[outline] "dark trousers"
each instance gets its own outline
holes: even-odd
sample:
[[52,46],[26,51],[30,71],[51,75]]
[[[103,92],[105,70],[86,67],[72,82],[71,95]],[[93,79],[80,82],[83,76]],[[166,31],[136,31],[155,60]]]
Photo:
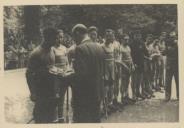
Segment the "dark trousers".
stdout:
[[137,68],[136,68],[132,75],[132,87],[133,97],[139,97],[137,96],[141,95],[140,88],[142,84],[143,76],[143,68],[142,70]]
[[120,87],[121,71],[121,66],[117,64],[115,66],[115,74],[114,87],[114,99],[117,100],[118,98]]
[[104,87],[105,91],[104,89],[105,93],[105,96],[107,100],[107,103],[108,105],[112,103],[114,96],[114,83],[113,85],[114,81],[115,80],[110,79],[112,80],[105,80],[105,86]]
[[64,118],[63,112],[64,106],[65,95],[67,90],[67,86],[65,85],[66,83],[64,80],[57,77],[55,79],[55,90],[56,92],[55,93],[59,95],[59,99],[57,103],[59,104],[57,104],[58,116],[59,120],[61,119],[65,119]]
[[39,80],[37,80],[37,84],[34,86],[36,87],[35,89],[36,99],[33,114],[35,122],[36,123],[53,123],[56,119],[56,114],[57,100],[54,95],[54,79],[53,75],[50,74],[46,72],[42,72],[44,73],[40,73],[38,77],[35,77]]
[[171,98],[171,89],[172,79],[174,76],[175,80],[177,97],[179,100],[179,83],[178,68],[178,64],[177,60],[173,60],[167,59],[166,72],[166,86],[165,84],[166,88],[166,92],[165,94],[167,95],[165,95],[168,100]]
[[50,100],[46,99],[38,99],[40,100],[36,100],[35,105],[33,112],[33,116],[35,121],[35,123],[53,123],[53,122],[56,118],[56,108],[57,104],[55,100],[51,100],[50,98]]
[[95,102],[91,101],[91,103],[87,102],[89,103],[86,103],[82,104],[84,103],[78,104],[78,103],[76,104],[74,100],[73,115],[73,119],[74,123],[99,123],[100,121],[100,100],[99,102]]
[[165,76],[166,62],[166,57],[165,56],[161,56],[160,60],[159,69],[159,82],[158,82],[161,87],[165,87]]
[[143,84],[142,93],[146,95],[148,94],[148,95],[152,94],[151,76],[152,76],[151,69],[151,62],[150,61],[145,59],[144,61],[144,65],[143,80]]
[[[86,83],[77,83],[72,86],[72,99],[73,117],[73,122],[76,123],[99,123],[100,121],[100,113],[101,109],[100,108],[101,102],[101,98],[99,98],[97,97],[98,93],[96,89],[92,86],[93,84],[89,83],[92,85],[86,85]],[[88,82],[87,84],[89,84]],[[96,86],[95,84],[94,86]],[[93,88],[90,88],[91,87]]]

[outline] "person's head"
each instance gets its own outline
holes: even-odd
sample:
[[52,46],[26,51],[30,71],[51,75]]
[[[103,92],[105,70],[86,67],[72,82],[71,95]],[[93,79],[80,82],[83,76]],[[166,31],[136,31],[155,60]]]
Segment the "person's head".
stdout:
[[57,36],[56,41],[56,45],[64,44],[64,34],[63,30],[59,29],[58,31],[57,29]]
[[16,39],[12,36],[10,36],[10,41],[14,42],[13,41]]
[[52,28],[46,28],[46,30],[45,28],[43,32],[44,42],[43,43],[44,47],[49,48],[53,46],[55,44],[57,36],[57,32],[56,29]]
[[68,34],[64,34],[65,36],[64,37],[64,41],[63,41],[65,46],[68,48],[72,45],[72,37]]
[[73,39],[76,43],[78,46],[80,44],[82,40],[86,37],[87,33],[87,27],[85,25],[81,24],[76,24],[72,29],[72,33]]
[[168,43],[177,44],[177,36],[175,32],[173,31],[169,33],[169,36],[167,41]]
[[117,28],[117,34],[118,36],[123,34],[124,32],[123,28],[119,28],[118,30]]
[[149,44],[153,42],[153,35],[152,34],[148,34],[146,38],[146,42]]
[[91,26],[90,28],[89,26],[88,33],[88,34],[92,41],[96,42],[97,40],[98,34],[98,30],[95,26]]
[[141,40],[142,39],[142,35],[140,31],[138,30],[134,32],[136,33],[133,34],[133,39],[136,40]]
[[173,38],[176,38],[177,36],[175,31],[173,31],[169,33],[169,36]]
[[154,46],[158,45],[159,44],[159,40],[157,39],[155,39],[154,42]]
[[105,38],[107,43],[112,43],[114,41],[115,35],[113,30],[111,29],[106,29],[105,34]]
[[178,42],[177,38],[169,36],[167,40],[167,44],[171,45],[169,46],[174,46],[178,44]]
[[167,36],[167,33],[166,32],[161,32],[160,39],[161,40],[165,40]]
[[167,32],[161,32],[161,35],[166,38],[167,34]]
[[128,45],[129,43],[129,35],[127,34],[122,34],[119,36],[119,40],[120,44],[124,45]]
[[178,44],[178,40],[176,38],[174,41],[174,44]]

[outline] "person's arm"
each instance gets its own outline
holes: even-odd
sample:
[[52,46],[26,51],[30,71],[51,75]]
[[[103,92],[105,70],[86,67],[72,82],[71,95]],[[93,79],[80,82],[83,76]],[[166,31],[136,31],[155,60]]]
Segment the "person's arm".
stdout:
[[37,58],[33,55],[31,55],[29,60],[28,65],[26,72],[26,79],[28,87],[30,91],[30,95],[31,93],[30,97],[32,101],[35,101],[36,99],[36,90],[35,89],[37,81],[36,82],[37,78],[37,75],[35,69],[36,63],[35,65],[36,59]]
[[75,57],[74,68],[74,72],[69,73],[64,76],[66,80],[66,81],[70,81],[71,83],[71,81],[75,82],[83,80],[87,77],[85,76],[88,76],[88,71],[87,66],[86,62],[87,63],[86,59],[87,59],[85,55],[83,50],[81,48],[77,47],[75,51]]
[[161,54],[161,53],[158,46],[155,46],[154,50],[155,48],[155,52],[151,55],[152,58],[158,56],[162,55]]
[[149,56],[148,49],[147,50],[146,45],[144,45],[143,48],[144,55],[144,59],[148,60],[152,60],[153,59]]
[[137,66],[134,62],[132,56],[132,52],[131,47],[129,47],[130,51],[131,61],[132,59],[131,64],[131,68],[130,72],[134,72],[135,70],[136,65]]
[[76,48],[75,57],[75,62],[74,66],[76,78],[77,80],[85,78],[87,75],[88,77],[88,73],[87,64],[85,64],[89,61],[86,60],[87,58],[84,52],[84,50],[83,50],[79,47]]
[[69,66],[72,66],[73,63],[72,60],[74,57],[74,49],[72,45],[71,47],[67,49],[67,54]]
[[118,61],[120,62],[116,62],[122,66],[122,68],[129,72],[129,68],[127,66],[123,61]]
[[152,55],[151,53],[151,58],[153,58],[157,56],[160,56],[160,53],[153,53]]
[[64,53],[66,57],[67,60],[66,61],[67,66],[69,66],[69,58],[67,48],[65,47]]

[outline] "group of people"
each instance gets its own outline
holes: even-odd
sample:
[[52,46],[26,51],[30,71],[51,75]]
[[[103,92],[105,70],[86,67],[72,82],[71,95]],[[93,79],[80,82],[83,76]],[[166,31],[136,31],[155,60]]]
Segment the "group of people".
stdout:
[[11,36],[10,39],[9,44],[5,45],[4,60],[5,60],[4,63],[4,69],[7,70],[15,69],[20,68],[25,68],[27,64],[27,59],[29,55],[33,50],[36,46],[33,42],[30,42],[27,47],[23,47],[25,46],[21,43],[14,40],[16,40],[15,37]]
[[[43,32],[44,41],[39,46],[34,49],[30,56],[26,73],[27,82],[31,93],[31,100],[35,102],[33,116],[36,123],[44,123],[63,122],[65,121],[63,112],[65,96],[65,92],[68,94],[68,88],[70,85],[72,92],[72,97],[71,102],[73,113],[73,122],[78,123],[94,123],[100,122],[102,116],[107,116],[113,112],[117,111],[121,111],[124,106],[129,104],[133,104],[139,100],[149,99],[155,96],[153,92],[158,90],[161,94],[165,88],[165,101],[169,101],[171,97],[171,86],[173,75],[175,78],[177,93],[177,97],[179,101],[178,64],[178,51],[177,36],[175,32],[165,33],[167,32],[162,32],[159,38],[155,38],[152,34],[148,34],[145,40],[142,39],[141,31],[135,31],[132,36],[121,32],[116,33],[113,29],[105,29],[104,39],[98,39],[98,28],[94,26],[88,28],[82,24],[76,24],[72,30],[72,38],[75,43],[71,47],[67,48],[63,45],[64,31],[60,29],[58,30],[52,28],[46,28]],[[131,97],[129,93],[129,89],[132,93]],[[68,103],[68,95],[67,96],[67,105]],[[120,96],[122,100],[118,100]],[[131,89],[128,88],[131,84]]]

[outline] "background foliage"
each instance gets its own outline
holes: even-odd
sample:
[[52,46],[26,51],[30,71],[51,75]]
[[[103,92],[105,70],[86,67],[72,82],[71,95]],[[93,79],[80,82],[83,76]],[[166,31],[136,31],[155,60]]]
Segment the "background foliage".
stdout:
[[112,28],[116,30],[122,28],[125,32],[130,33],[138,29],[142,30],[142,33],[152,33],[156,35],[160,34],[161,31],[169,31],[177,29],[177,5],[65,5],[59,6],[59,5],[53,6],[8,6],[4,7],[4,34],[5,44],[12,43],[10,36],[16,37],[16,39],[13,43],[22,43],[25,45],[31,41],[35,43],[40,43],[41,39],[41,33],[45,27],[52,26],[57,28],[61,28],[70,35],[71,29],[76,23],[82,23],[88,26],[94,25],[99,28],[99,32],[103,37],[103,33],[106,28]]

